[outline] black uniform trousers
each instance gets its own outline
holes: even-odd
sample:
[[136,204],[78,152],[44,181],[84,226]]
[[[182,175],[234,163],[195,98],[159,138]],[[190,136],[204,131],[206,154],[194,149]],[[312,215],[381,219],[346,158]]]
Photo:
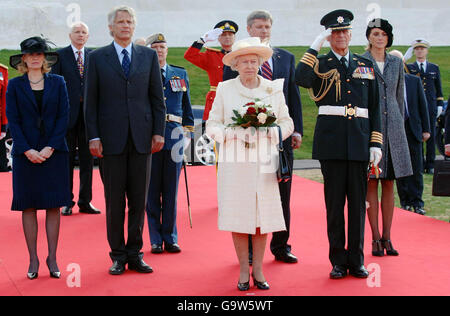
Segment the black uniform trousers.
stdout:
[[[131,137],[131,131],[129,131],[128,141],[122,154],[116,155],[105,155],[100,161],[100,168],[104,189],[106,205],[107,233],[108,241],[111,249],[110,256],[113,261],[118,261],[124,264],[130,261],[135,261],[142,255],[141,250],[143,246],[143,238],[142,234],[145,220],[145,211],[147,200],[147,194],[150,180],[151,162],[151,154],[142,154],[138,153]],[[128,203],[128,238],[125,243],[124,229],[127,201]]]
[[[69,164],[72,205],[67,205],[71,207],[75,206],[73,188],[73,177],[75,165],[75,158],[78,152],[80,176],[80,183],[78,203],[79,206],[86,206],[92,201],[92,185],[93,165],[94,167],[93,158],[89,149],[89,142],[87,141],[84,118],[81,112],[74,127],[68,130],[66,137],[69,150]],[[79,108],[83,108],[83,104],[81,104]]]
[[[290,203],[291,193],[292,179],[286,182],[279,183],[279,188],[282,205],[283,213],[286,227],[286,231],[274,232],[272,238],[270,246],[271,251],[273,255],[280,255],[291,252],[291,246],[287,243],[289,239],[290,235]],[[286,151],[287,158],[292,170],[293,170],[294,154],[291,145],[291,138],[284,141],[284,148],[288,148]]]
[[[327,229],[330,248],[329,251],[329,256],[332,266],[338,265],[358,268],[364,264],[364,240],[367,186],[368,180],[367,176],[368,166],[368,162],[351,161],[341,160],[320,160],[321,168],[324,180],[324,189],[327,214]],[[344,209],[347,198],[348,205],[348,241],[346,249],[345,218],[345,214]]]
[[413,173],[411,176],[398,179],[397,184],[398,193],[402,207],[408,206],[424,208],[424,201],[422,200],[422,196],[424,188],[423,177],[423,146],[422,142],[418,142],[411,130],[410,124],[406,124],[405,129],[409,147]]
[[430,131],[431,137],[427,140],[426,145],[426,152],[424,165],[424,169],[433,169],[436,156],[436,147],[435,143],[436,143],[435,139],[436,135],[436,129],[437,111],[436,106],[433,110],[429,108],[430,126]]

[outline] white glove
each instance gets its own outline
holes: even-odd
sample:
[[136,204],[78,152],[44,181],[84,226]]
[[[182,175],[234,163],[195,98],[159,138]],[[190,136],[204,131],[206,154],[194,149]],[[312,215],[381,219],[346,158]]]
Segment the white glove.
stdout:
[[1,132],[0,135],[0,140],[1,140],[6,137],[6,132]]
[[223,32],[223,30],[219,28],[217,28],[215,29],[210,31],[204,34],[201,38],[205,43],[210,42],[212,42],[216,41]]
[[405,62],[410,59],[413,55],[414,49],[413,47],[409,47],[404,56],[404,60]]
[[382,158],[382,152],[381,148],[374,147],[370,147],[370,163],[372,163],[374,167],[377,167],[380,162]]
[[443,110],[443,107],[442,106],[438,106],[437,109],[437,116],[438,118],[441,114]]
[[323,45],[326,39],[331,35],[332,31],[331,29],[327,29],[318,35],[310,47],[318,52],[319,52]]

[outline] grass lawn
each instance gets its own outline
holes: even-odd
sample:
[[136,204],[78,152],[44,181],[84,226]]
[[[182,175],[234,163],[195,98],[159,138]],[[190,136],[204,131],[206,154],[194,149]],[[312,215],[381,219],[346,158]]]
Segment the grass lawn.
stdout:
[[[186,48],[169,48],[168,63],[187,68],[190,79],[192,104],[203,105],[205,96],[209,89],[209,81],[206,72],[194,66],[183,58]],[[295,152],[295,159],[311,159],[313,136],[317,113],[317,108],[312,100],[309,98],[308,93],[305,89],[300,88],[303,110],[304,137],[302,147]],[[450,93],[450,47],[434,47],[430,49],[429,59],[432,63],[437,63],[440,67],[444,96],[445,100]],[[295,55],[297,60],[300,60],[304,53],[309,47],[282,47]],[[0,53],[0,62],[9,66],[9,56],[18,52],[12,51],[2,50]],[[364,53],[364,46],[355,46],[350,49],[355,53]],[[10,69],[10,79],[18,75],[14,69]],[[394,47],[391,49],[398,49],[405,53],[408,47],[403,46],[401,47]],[[328,49],[324,48],[321,53],[326,53]],[[411,58],[410,62],[414,61]]]

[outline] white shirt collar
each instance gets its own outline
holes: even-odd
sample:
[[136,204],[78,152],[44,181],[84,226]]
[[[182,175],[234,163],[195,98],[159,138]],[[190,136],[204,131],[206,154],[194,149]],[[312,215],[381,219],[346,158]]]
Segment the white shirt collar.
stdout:
[[81,51],[81,55],[83,60],[84,60],[85,52],[85,47],[84,47],[80,50],[78,50],[75,46],[74,47],[72,43],[71,45],[72,49],[74,53],[76,60],[78,57],[78,51]]
[[[427,61],[426,59],[423,63],[423,67],[425,72],[426,72],[427,66]],[[422,63],[416,60],[416,62],[418,66],[418,67],[420,71],[420,64]]]
[[164,73],[167,73],[167,69],[168,67],[167,63],[162,67],[160,68],[164,70]]
[[345,57],[346,58],[347,66],[349,65],[350,51],[349,49],[347,53],[345,56],[343,56],[337,53],[332,49],[331,49],[334,54],[339,61],[340,61],[342,57]]
[[[122,62],[123,56],[122,52],[124,48],[120,45],[114,41],[114,46],[116,50],[117,54],[119,56],[120,62],[121,60]],[[130,43],[125,49],[128,53],[130,59],[131,61],[132,51],[132,43]]]

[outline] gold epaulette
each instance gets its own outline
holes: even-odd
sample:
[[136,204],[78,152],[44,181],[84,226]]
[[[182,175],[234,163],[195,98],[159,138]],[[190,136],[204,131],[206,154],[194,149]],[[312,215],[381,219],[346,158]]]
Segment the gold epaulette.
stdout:
[[187,132],[195,132],[195,127],[193,126],[183,126],[184,131]]
[[382,145],[383,143],[383,135],[381,133],[373,131],[371,134],[371,138],[370,142],[373,143],[378,143]]
[[9,69],[7,66],[0,63],[0,68],[3,68],[7,70]]
[[206,50],[208,50],[221,53],[222,51],[219,49],[212,48],[208,47],[205,47]]
[[317,57],[310,53],[306,52],[300,61],[301,62],[306,64],[312,68],[314,68],[314,66],[317,61]]

